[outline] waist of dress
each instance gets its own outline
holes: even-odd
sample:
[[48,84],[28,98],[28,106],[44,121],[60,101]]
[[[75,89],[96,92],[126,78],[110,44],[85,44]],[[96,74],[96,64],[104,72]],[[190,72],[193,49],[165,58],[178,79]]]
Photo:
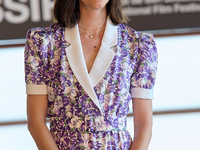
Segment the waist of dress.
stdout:
[[115,131],[126,130],[126,116],[117,116],[113,118],[110,118],[108,119],[103,116],[80,116],[82,117],[77,116],[65,117],[67,116],[63,117],[51,117],[50,120],[50,128],[51,132],[67,132],[65,131],[72,132],[76,132],[76,131],[89,133],[93,133],[101,131]]

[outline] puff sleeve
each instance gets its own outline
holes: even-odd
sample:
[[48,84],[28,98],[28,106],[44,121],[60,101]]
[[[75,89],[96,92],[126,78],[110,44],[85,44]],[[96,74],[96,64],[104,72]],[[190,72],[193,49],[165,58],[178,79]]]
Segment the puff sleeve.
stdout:
[[47,54],[46,47],[44,43],[44,41],[41,35],[43,34],[36,29],[30,29],[27,33],[26,37],[25,50],[24,56],[25,74],[26,90],[26,94],[43,94],[41,95],[47,94],[47,76],[46,78],[47,70]]
[[157,49],[153,35],[148,33],[143,33],[140,36],[139,40],[138,38],[138,48],[136,52],[136,57],[134,63],[134,70],[131,79],[131,88],[130,93],[131,91],[131,97],[134,98],[153,99],[154,97],[153,88],[155,83],[157,68],[158,60]]

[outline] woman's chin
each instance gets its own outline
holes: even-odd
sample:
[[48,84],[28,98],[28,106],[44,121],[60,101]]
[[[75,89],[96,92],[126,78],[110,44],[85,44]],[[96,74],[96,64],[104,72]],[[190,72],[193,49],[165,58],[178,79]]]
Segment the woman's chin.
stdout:
[[85,5],[85,7],[90,9],[93,10],[100,10],[106,7],[106,6],[108,2],[108,0],[91,0],[93,1],[89,3],[85,2],[84,1],[84,0],[81,1],[81,2],[84,7]]

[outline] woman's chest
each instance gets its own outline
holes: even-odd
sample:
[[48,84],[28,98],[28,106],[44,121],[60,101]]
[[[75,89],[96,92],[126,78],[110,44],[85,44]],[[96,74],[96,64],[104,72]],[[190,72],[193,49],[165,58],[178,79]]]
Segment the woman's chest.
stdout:
[[[126,49],[118,49],[112,61],[100,80],[94,87],[98,88],[105,89],[104,87],[107,87],[107,89],[111,87],[115,89],[128,88],[130,84],[130,80],[131,76],[133,73],[134,68],[132,64],[133,62],[128,50]],[[60,49],[58,52],[54,51],[54,55],[50,61],[50,63],[48,69],[49,84],[52,86],[57,87],[62,87],[63,89],[66,87],[71,88],[71,87],[79,85],[79,81],[74,73],[70,63],[64,49]],[[98,90],[95,92],[100,93],[102,93],[102,90]],[[90,72],[89,74],[88,72],[89,76],[90,78]]]
[[97,36],[93,37],[90,37],[82,35],[80,37],[81,41],[81,45],[84,58],[86,66],[87,66],[87,70],[89,73],[94,63],[95,59],[96,58],[101,45],[102,35]]
[[[75,107],[75,104],[79,104],[85,108],[94,108],[96,111],[96,108],[92,102],[90,97],[85,89],[77,78],[76,74],[74,74],[73,70],[64,49],[59,51],[60,52],[55,52],[55,54],[50,61],[48,70],[49,78],[48,86],[49,100],[53,102],[53,104],[61,106],[60,103],[61,103],[63,107],[71,107],[71,106]],[[131,57],[129,57],[128,51],[119,50],[121,51],[117,52],[109,66],[103,75],[100,80],[93,88],[96,96],[102,108],[105,108],[105,112],[108,113],[108,111],[116,109],[126,110],[130,101],[130,80],[133,70],[131,63]],[[106,109],[112,107],[112,109]],[[82,81],[84,82],[84,78]]]

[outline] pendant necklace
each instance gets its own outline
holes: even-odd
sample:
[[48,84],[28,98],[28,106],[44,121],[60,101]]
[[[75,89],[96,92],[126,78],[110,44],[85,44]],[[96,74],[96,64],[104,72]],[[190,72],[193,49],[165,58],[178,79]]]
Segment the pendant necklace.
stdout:
[[89,38],[92,38],[93,36],[93,34],[89,35]]
[[[94,33],[92,31],[88,31],[88,32],[83,28],[79,27],[79,31],[85,34],[87,34],[89,38],[93,38],[94,37]],[[101,31],[100,29],[99,33],[102,32],[105,27],[104,25],[101,29],[100,27]]]
[[94,29],[92,29],[87,32],[88,29],[84,28],[83,28],[79,26],[79,31],[80,31],[85,34],[87,34],[89,38],[93,38],[94,36],[93,30],[94,31],[99,29],[99,33],[102,32],[105,27],[105,22],[104,25],[102,27]]

